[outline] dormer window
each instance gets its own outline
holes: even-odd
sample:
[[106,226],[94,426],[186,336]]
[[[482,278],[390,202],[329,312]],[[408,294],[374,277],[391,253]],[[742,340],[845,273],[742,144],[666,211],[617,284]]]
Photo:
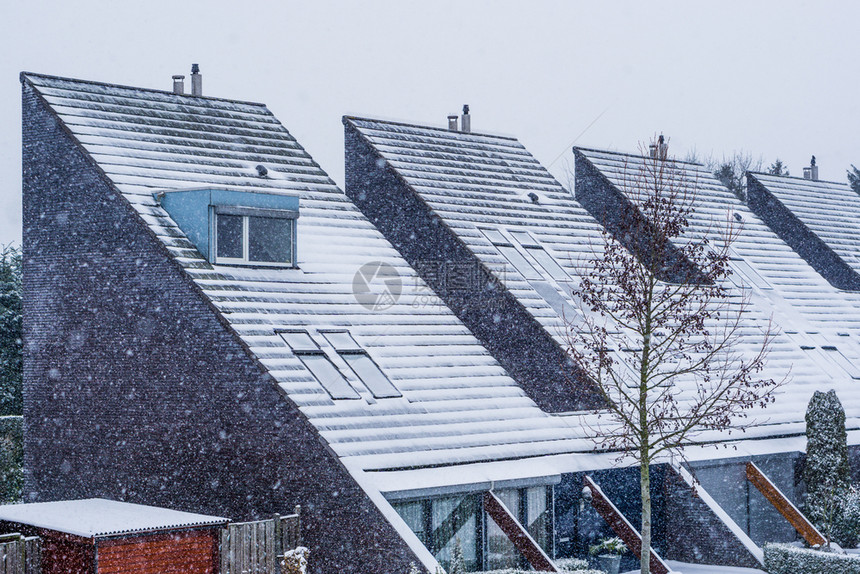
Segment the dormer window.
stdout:
[[295,217],[294,212],[226,206],[213,206],[215,223],[214,241],[215,263],[230,264],[293,266],[295,261]]
[[157,202],[170,216],[207,261],[218,264],[281,267],[295,267],[297,249],[296,221],[299,216],[299,197],[279,193],[256,192],[225,189],[186,189],[161,191],[153,193]]

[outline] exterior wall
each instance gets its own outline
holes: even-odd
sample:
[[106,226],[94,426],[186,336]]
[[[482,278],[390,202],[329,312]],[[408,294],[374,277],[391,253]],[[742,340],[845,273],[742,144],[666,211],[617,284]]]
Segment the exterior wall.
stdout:
[[[666,472],[666,477],[662,486],[666,503],[663,515],[666,536],[664,558],[678,561],[756,568],[760,568],[761,564],[740,542],[714,512],[699,498],[685,481],[676,472]],[[701,485],[717,502],[724,510],[728,510],[702,480]],[[723,480],[730,484],[730,475],[723,474]],[[743,489],[742,485],[736,483],[736,488]]]
[[97,550],[97,574],[216,574],[218,570],[218,540],[216,530],[208,529],[158,534],[98,541]]
[[[575,195],[578,202],[626,248],[641,258],[647,260],[650,256],[645,238],[653,233],[653,228],[641,213],[622,192],[615,188],[609,180],[578,150],[574,149],[575,157]],[[700,280],[700,271],[675,246],[670,244],[666,258],[667,266],[673,273],[664,273],[661,279],[672,282],[695,282]]]
[[749,207],[787,244],[823,277],[836,288],[855,291],[860,290],[860,276],[814,233],[807,228],[796,216],[777,199],[752,175],[748,175],[747,194]]
[[[423,201],[378,155],[355,129],[345,124],[346,193],[379,229],[424,280],[516,380],[532,400],[545,412],[561,412],[599,407],[598,395],[589,389],[586,377],[571,364],[565,352],[513,295],[496,284],[491,274],[469,249]],[[449,288],[442,274],[432,272],[440,262],[478,270],[479,283],[466,293]]]
[[[790,524],[746,478],[746,460],[736,460],[697,463],[693,465],[696,477],[703,487],[756,544],[761,545],[767,542],[791,542],[797,538],[796,532]],[[783,494],[791,500],[796,506],[801,507],[801,488],[798,473],[800,453],[754,457],[752,460]]]
[[312,552],[311,572],[405,572],[416,558],[300,413],[241,344],[122,196],[111,186],[26,82],[23,97],[24,335],[25,501],[102,497],[247,520],[284,512],[301,503],[303,509],[303,539]]

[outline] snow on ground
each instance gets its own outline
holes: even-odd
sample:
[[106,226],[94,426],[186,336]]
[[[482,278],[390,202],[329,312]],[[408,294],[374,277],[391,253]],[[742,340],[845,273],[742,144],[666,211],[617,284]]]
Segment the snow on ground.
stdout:
[[[767,574],[762,570],[749,568],[721,566],[693,564],[667,560],[666,563],[672,570],[674,574]],[[636,569],[623,574],[638,574],[640,570]]]

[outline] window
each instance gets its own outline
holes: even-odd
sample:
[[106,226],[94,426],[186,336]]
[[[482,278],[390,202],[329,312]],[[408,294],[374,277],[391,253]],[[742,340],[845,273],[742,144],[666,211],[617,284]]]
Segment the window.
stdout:
[[376,399],[401,397],[402,395],[394,386],[368,354],[352,337],[348,331],[332,331],[322,333],[326,339],[349,366]]
[[[772,289],[772,285],[766,280],[740,255],[733,249],[729,247],[728,254],[731,268],[733,272],[728,278],[737,286],[743,288],[743,279],[761,289]],[[740,276],[740,281],[737,277]]]
[[280,333],[284,341],[288,344],[299,359],[329,394],[332,399],[357,399],[361,397],[352,387],[343,375],[324,353],[309,334],[304,331],[289,331]]
[[561,282],[568,282],[572,280],[569,274],[565,271],[543,246],[527,232],[516,231],[512,231],[511,234],[520,244],[554,280]]
[[215,263],[240,264],[271,266],[293,266],[295,259],[295,212],[284,210],[263,209],[228,206],[214,206],[214,243]]

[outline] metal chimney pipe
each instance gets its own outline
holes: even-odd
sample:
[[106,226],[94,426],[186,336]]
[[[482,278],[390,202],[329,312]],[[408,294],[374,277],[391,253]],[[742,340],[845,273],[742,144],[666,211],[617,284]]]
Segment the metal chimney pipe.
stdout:
[[455,113],[454,115],[449,115],[448,118],[448,127],[449,131],[458,131],[458,117]]
[[184,94],[184,81],[185,75],[172,75],[173,83],[173,94]]
[[196,64],[192,64],[191,75],[191,94],[194,96],[202,96],[202,75],[200,74],[199,65],[195,63]]
[[803,168],[803,178],[814,181],[818,181],[818,168],[814,154],[811,159],[810,166]]
[[461,131],[465,133],[471,133],[471,119],[469,113],[469,104],[463,106],[463,111],[461,127]]

